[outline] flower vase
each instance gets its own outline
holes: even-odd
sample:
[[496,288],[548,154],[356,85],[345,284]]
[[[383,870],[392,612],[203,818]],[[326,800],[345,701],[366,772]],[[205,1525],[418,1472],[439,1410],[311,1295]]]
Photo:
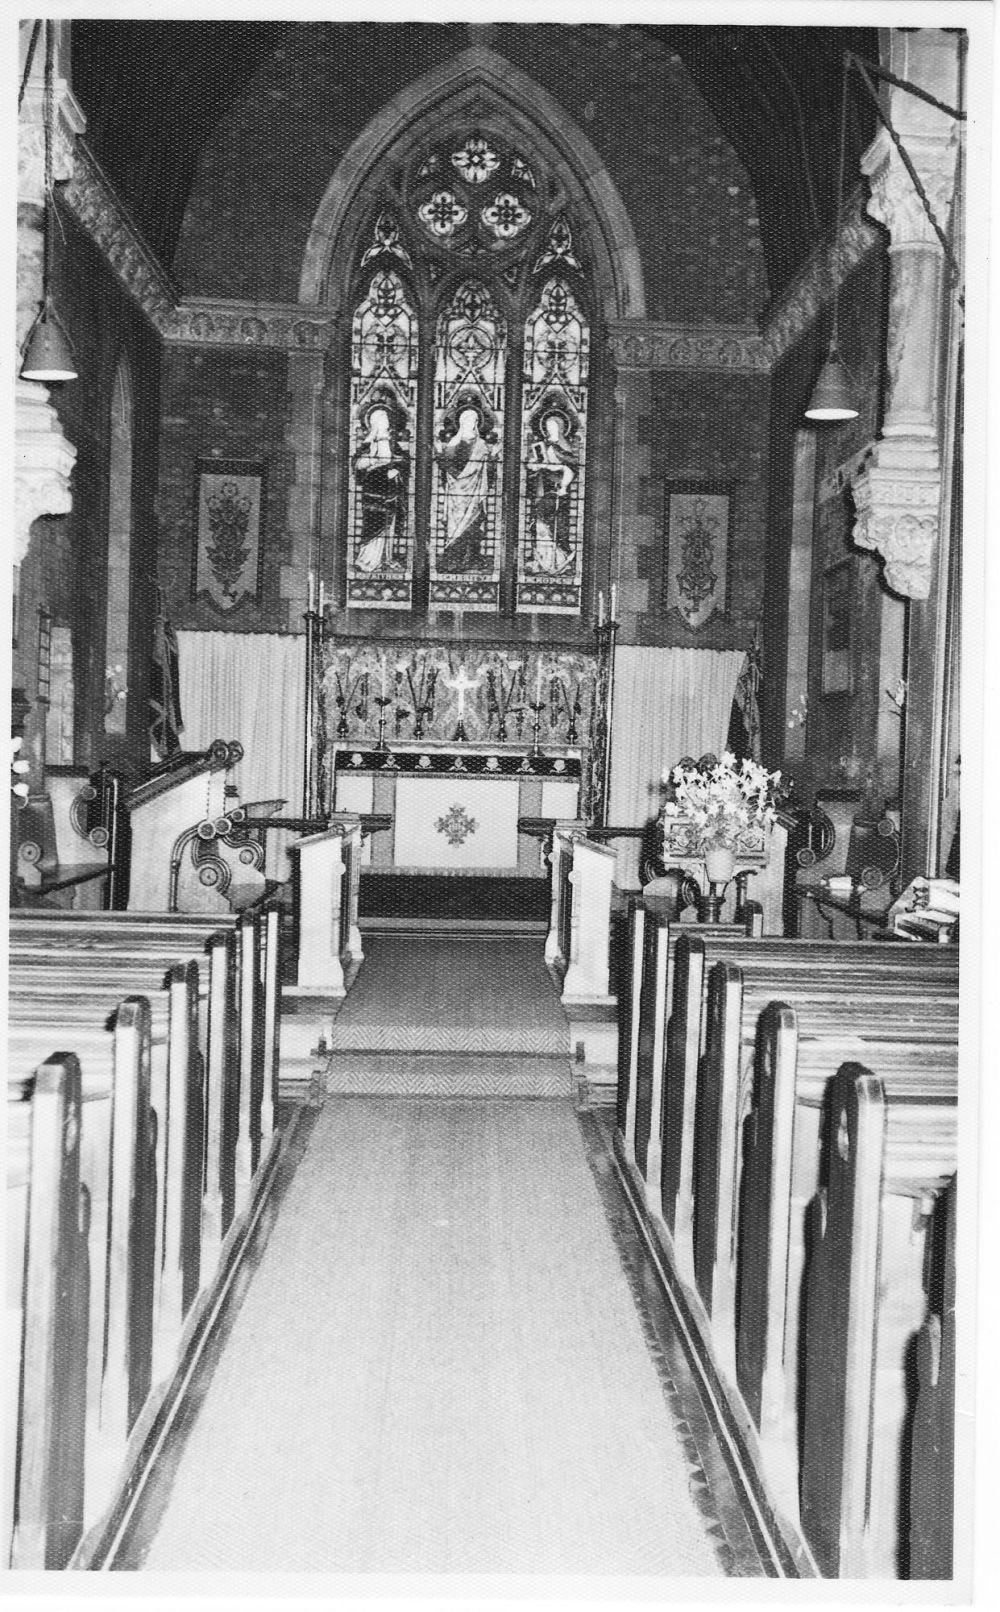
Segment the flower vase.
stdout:
[[705,847],[704,858],[707,879],[711,885],[725,885],[733,876],[735,868],[735,853],[728,845],[714,844]]

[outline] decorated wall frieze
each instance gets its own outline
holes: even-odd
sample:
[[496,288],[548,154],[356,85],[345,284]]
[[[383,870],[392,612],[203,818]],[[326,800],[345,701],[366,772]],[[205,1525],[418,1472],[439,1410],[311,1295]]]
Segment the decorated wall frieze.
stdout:
[[180,302],[163,334],[168,342],[201,345],[268,347],[301,352],[320,352],[329,346],[336,327],[336,316],[296,304],[265,304],[250,302],[193,299]]
[[618,370],[692,370],[728,373],[759,373],[768,371],[768,364],[760,333],[752,328],[720,325],[682,325],[659,321],[626,319],[611,322],[608,335],[609,345]]
[[815,324],[823,308],[832,300],[835,290],[884,240],[883,234],[864,214],[864,187],[858,186],[846,203],[837,240],[823,244],[812,253],[806,265],[770,312],[764,326],[762,343],[768,367],[773,367],[790,348]]
[[170,326],[176,301],[176,291],[172,281],[121,206],[110,183],[89,151],[82,145],[78,150],[73,175],[65,189],[65,200],[80,224],[91,237],[127,292],[161,333],[166,334]]

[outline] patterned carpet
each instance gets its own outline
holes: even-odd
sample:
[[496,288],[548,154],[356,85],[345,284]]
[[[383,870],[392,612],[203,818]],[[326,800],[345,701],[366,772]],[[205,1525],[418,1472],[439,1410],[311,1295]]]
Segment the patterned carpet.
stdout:
[[573,1574],[720,1577],[724,1570],[694,1498],[701,1485],[644,1336],[587,1159],[580,1123],[569,1103],[383,1101],[329,1100],[299,1164],[176,1467],[176,1479],[154,1536],[133,1547],[128,1565],[154,1571]]
[[419,937],[366,936],[365,961],[333,1024],[332,1050],[421,1051],[490,1053],[569,1054],[568,1024],[543,959],[543,949],[537,938],[458,938],[433,934]]
[[508,936],[485,938],[435,934],[365,937],[365,963],[334,1020],[325,1085],[328,1093],[394,1096],[569,1097],[575,1092],[568,1023],[545,965],[541,940]]

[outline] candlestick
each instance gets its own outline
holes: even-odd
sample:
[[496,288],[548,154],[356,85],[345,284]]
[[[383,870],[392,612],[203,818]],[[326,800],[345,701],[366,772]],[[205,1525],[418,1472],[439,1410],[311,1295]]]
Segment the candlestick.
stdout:
[[598,597],[598,626],[603,627],[605,623],[605,600],[603,590],[600,590]]
[[610,620],[613,624],[617,619],[617,583],[613,582],[611,586],[610,615]]

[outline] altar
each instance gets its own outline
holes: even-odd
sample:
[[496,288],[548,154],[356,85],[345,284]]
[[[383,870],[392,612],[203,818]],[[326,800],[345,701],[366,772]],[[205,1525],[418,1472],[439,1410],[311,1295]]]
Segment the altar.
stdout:
[[366,839],[362,866],[370,871],[441,875],[542,876],[537,835],[518,832],[519,818],[575,819],[580,809],[581,751],[564,746],[557,752],[536,754],[478,745],[403,745],[385,751],[338,746],[333,758],[333,809],[361,814],[380,813],[390,816],[391,828]]
[[604,705],[605,676],[599,654],[555,645],[443,644],[396,639],[392,644],[327,637],[322,617],[310,616],[308,798],[320,816],[335,812],[388,816],[391,827],[366,837],[361,872],[370,875],[454,876],[464,880],[548,879],[537,835],[518,829],[525,819],[592,820],[602,775],[595,765],[594,729]]

